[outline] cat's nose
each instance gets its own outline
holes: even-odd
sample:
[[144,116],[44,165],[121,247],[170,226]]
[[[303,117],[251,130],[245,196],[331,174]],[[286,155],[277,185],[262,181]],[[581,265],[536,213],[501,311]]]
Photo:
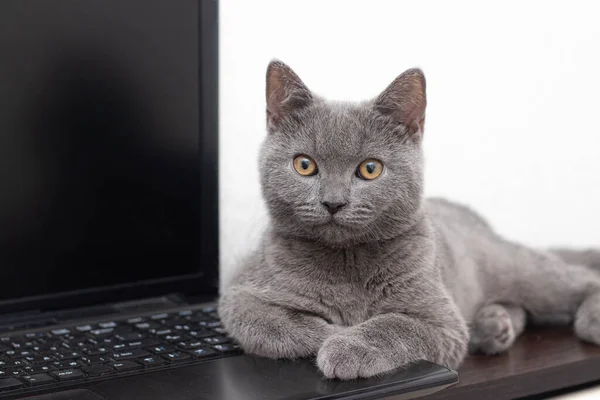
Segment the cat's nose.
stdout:
[[336,213],[343,207],[347,204],[346,203],[336,202],[330,202],[324,201],[326,202],[322,202],[322,203],[328,211],[332,215]]

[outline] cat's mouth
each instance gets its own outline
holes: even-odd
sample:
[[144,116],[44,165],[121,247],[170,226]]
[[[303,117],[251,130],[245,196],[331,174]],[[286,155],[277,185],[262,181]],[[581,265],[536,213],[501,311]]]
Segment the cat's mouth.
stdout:
[[331,215],[327,223],[328,225],[339,228],[348,229],[356,228],[357,226],[356,222],[348,221],[347,218],[337,214],[333,215]]
[[331,227],[346,228],[350,227],[349,224],[345,223],[341,217],[334,215],[330,215],[326,217],[324,217],[319,219],[319,221],[313,221],[313,226],[318,227]]
[[312,209],[311,212],[296,212],[296,216],[301,223],[318,229],[337,230],[341,230],[345,231],[352,230],[363,227],[370,222],[373,215],[368,215],[348,209],[350,210],[342,210],[333,214],[316,212]]

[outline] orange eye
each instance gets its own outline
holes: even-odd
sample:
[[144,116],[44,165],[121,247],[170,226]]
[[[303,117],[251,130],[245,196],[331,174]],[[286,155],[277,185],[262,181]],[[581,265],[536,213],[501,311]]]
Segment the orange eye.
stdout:
[[363,179],[368,180],[372,180],[378,177],[382,173],[383,169],[383,165],[380,161],[373,159],[369,159],[362,162],[359,166],[357,171],[359,176]]
[[315,175],[318,171],[317,166],[314,160],[308,156],[304,155],[299,155],[295,157],[293,162],[294,168],[300,175],[305,176],[310,176]]

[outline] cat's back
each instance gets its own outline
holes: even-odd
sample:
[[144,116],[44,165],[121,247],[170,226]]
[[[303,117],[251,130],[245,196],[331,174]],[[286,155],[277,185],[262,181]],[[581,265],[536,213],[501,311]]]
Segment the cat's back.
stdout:
[[456,229],[464,229],[480,231],[491,231],[491,228],[487,221],[479,214],[467,206],[459,203],[454,202],[441,198],[430,198],[425,201],[425,210],[435,225],[443,224]]

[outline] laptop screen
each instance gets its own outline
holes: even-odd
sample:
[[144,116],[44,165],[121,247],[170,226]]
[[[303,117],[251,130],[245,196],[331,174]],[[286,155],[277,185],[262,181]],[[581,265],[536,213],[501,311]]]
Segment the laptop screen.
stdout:
[[203,224],[203,213],[213,211],[202,197],[206,173],[217,161],[201,155],[202,135],[217,135],[202,130],[199,47],[202,43],[198,1],[132,0],[2,0],[0,4],[0,217],[0,301],[92,288],[185,276],[200,277],[217,269],[214,257],[218,249],[202,251],[201,241],[216,235],[216,226]]

